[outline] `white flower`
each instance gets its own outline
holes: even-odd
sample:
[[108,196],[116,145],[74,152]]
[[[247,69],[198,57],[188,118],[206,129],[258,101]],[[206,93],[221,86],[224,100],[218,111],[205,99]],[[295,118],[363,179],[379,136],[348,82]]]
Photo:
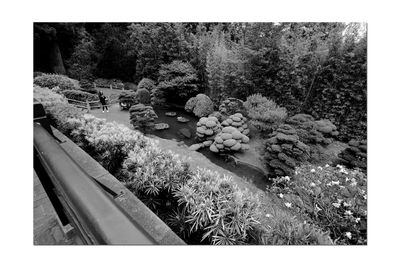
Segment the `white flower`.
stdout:
[[339,204],[343,202],[343,199],[337,199],[337,200]]
[[318,169],[320,170],[324,169],[320,166],[318,166]]
[[269,214],[264,215],[269,218],[272,217],[272,216],[273,215]]
[[344,207],[348,207],[351,206],[351,203],[345,202],[343,204]]
[[340,203],[332,203],[332,204],[334,207],[339,208],[340,207]]
[[315,204],[316,213],[317,212],[318,212],[323,209],[319,208],[317,204]]
[[329,167],[329,164],[326,164],[325,167]]
[[313,173],[315,172],[315,169],[311,169],[310,172]]
[[317,185],[315,183],[311,182],[310,185],[310,187],[315,187]]
[[291,208],[292,207],[292,203],[286,202],[285,201],[285,205],[287,208]]
[[348,216],[352,215],[352,212],[348,210],[346,210],[344,214],[346,215],[350,215]]
[[339,185],[340,183],[340,181],[332,181],[332,183],[331,181],[332,185]]
[[351,239],[352,237],[352,236],[351,232],[346,232],[345,234],[348,239]]
[[281,198],[283,198],[283,194],[281,193],[277,195]]
[[355,222],[357,223],[362,219],[359,218],[355,218]]
[[327,183],[327,186],[332,186],[332,182],[328,182],[330,183]]

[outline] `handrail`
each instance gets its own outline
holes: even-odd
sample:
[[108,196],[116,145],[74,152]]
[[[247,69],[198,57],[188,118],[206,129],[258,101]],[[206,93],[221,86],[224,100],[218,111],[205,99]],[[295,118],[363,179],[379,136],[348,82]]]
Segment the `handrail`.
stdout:
[[34,148],[41,163],[60,196],[61,196],[64,208],[72,219],[73,223],[78,229],[87,244],[156,244],[155,240],[139,225],[119,206],[115,202],[66,152],[46,130],[39,123],[34,123]]

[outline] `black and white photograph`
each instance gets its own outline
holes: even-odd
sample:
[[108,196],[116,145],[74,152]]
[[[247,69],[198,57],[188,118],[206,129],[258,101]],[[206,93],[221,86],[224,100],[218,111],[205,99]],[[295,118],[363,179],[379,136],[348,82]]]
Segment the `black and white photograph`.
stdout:
[[341,23],[286,22],[94,23],[34,23],[34,181],[34,245],[80,244],[249,245],[367,245],[367,24],[360,22]]
[[397,140],[400,92],[398,85],[400,55],[396,1],[387,0],[377,2],[354,0],[321,1],[209,0],[84,1],[20,0],[1,3],[1,92],[2,190],[1,194],[2,266],[162,266],[225,266],[229,267],[284,266],[395,266],[399,236],[398,193],[400,182],[398,174],[400,144]]

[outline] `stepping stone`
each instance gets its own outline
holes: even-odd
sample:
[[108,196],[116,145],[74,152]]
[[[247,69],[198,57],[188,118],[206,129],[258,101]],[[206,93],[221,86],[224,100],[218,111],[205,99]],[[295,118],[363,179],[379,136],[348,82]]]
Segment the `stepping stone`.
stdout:
[[191,134],[190,130],[186,128],[182,128],[178,130],[178,133],[182,135],[187,138],[191,138],[192,135]]
[[180,122],[185,123],[190,121],[190,120],[184,117],[179,116],[178,118],[177,116],[177,121]]
[[158,123],[154,125],[155,130],[162,130],[170,128],[168,127],[170,126],[166,123]]
[[165,115],[170,117],[174,117],[178,114],[175,112],[166,112]]
[[201,145],[199,144],[194,144],[190,146],[189,149],[189,150],[196,151],[201,148]]

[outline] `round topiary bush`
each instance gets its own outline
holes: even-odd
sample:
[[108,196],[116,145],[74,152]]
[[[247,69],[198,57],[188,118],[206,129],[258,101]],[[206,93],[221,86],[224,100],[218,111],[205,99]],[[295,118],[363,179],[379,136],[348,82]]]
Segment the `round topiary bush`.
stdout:
[[137,87],[138,91],[140,89],[146,89],[150,92],[155,88],[156,88],[155,82],[152,80],[147,78],[143,78],[139,83]]
[[186,103],[185,108],[186,112],[192,112],[198,117],[206,117],[211,114],[214,110],[214,104],[210,98],[207,95],[203,94],[199,94],[195,97],[190,98]]
[[247,150],[249,147],[248,142],[249,144],[249,138],[243,134],[237,129],[231,126],[222,128],[221,132],[217,134],[212,145],[210,147],[210,151],[215,153],[230,152],[237,152]]

